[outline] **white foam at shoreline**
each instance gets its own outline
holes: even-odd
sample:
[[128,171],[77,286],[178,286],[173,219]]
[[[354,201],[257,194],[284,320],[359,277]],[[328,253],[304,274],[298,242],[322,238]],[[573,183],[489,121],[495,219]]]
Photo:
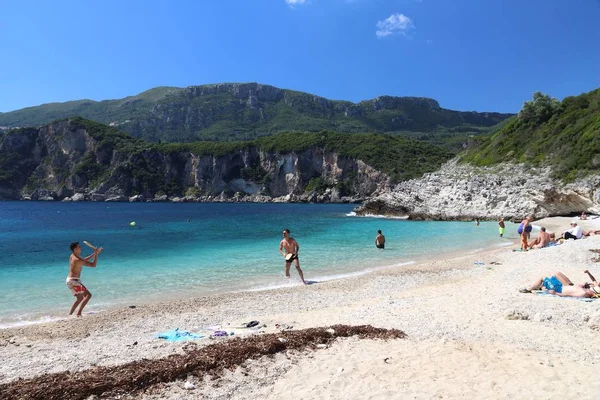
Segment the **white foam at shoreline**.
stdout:
[[4,323],[0,323],[0,329],[14,328],[46,323],[55,322],[68,319],[74,317],[54,317],[47,315],[35,319],[27,320],[21,320],[12,322]]
[[348,217],[367,218],[372,218],[387,219],[408,220],[409,216],[391,216],[372,214],[358,215],[354,212],[351,212],[344,215]]
[[[336,274],[310,277],[311,278],[306,280],[309,282],[320,283],[329,281],[361,276],[373,272],[386,269],[416,264],[416,261],[412,261],[398,263],[372,268],[368,268],[363,270],[345,273],[340,273]],[[291,280],[288,282],[263,285],[247,289],[240,290],[239,292],[243,292],[245,291],[252,292],[272,290],[297,286],[300,285],[299,281]]]

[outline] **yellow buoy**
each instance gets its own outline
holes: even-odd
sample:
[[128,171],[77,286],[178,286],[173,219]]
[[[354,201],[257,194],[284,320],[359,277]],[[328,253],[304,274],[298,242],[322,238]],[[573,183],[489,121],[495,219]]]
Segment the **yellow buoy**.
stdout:
[[131,223],[130,221],[130,226],[133,227],[137,224],[135,223],[137,222],[133,221]]

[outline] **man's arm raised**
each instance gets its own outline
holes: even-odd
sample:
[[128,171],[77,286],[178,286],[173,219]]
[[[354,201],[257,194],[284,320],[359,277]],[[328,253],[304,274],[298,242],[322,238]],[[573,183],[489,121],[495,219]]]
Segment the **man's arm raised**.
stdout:
[[[92,255],[85,258],[80,258],[80,259],[83,263],[84,266],[91,267],[96,267],[98,261],[98,257],[99,253],[104,249],[101,248],[97,248]],[[95,256],[94,261],[92,262],[88,261]]]
[[589,271],[590,270],[585,270],[584,273],[588,275],[592,281],[592,282],[596,283],[597,282],[595,278]]

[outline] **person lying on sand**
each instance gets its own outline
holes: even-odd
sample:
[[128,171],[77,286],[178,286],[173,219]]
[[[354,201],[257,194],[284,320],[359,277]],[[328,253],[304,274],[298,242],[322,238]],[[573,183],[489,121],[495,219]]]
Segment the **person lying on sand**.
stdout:
[[586,231],[583,231],[583,236],[592,236],[600,234],[600,230],[590,230]]
[[[83,309],[92,297],[91,293],[82,283],[80,277],[83,266],[92,267],[96,267],[98,260],[98,255],[102,252],[103,248],[97,248],[90,256],[83,258],[81,256],[81,248],[78,242],[74,242],[69,245],[72,253],[69,259],[69,273],[66,280],[66,284],[76,298],[76,299],[71,308],[69,315],[72,315],[79,304],[80,306],[76,317],[81,317]],[[94,261],[90,262],[93,257]]]
[[524,293],[530,293],[534,290],[539,290],[543,288],[547,289],[549,293],[564,297],[589,298],[596,297],[600,297],[600,284],[591,274],[588,270],[583,271],[589,276],[592,282],[575,285],[567,276],[560,272],[557,272],[550,277],[543,277],[537,280],[528,288],[519,289],[519,292]]
[[551,241],[551,235],[546,232],[546,228],[542,226],[540,232],[538,236],[535,240],[528,244],[529,249],[535,248],[536,249],[540,249],[548,246]]

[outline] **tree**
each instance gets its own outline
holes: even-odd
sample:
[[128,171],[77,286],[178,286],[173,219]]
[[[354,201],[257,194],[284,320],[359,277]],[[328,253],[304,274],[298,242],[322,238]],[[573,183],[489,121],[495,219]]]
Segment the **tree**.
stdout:
[[522,109],[519,113],[519,120],[526,122],[532,122],[536,124],[540,124],[547,121],[556,113],[561,109],[561,102],[557,99],[538,91],[533,94],[533,101],[526,101]]

